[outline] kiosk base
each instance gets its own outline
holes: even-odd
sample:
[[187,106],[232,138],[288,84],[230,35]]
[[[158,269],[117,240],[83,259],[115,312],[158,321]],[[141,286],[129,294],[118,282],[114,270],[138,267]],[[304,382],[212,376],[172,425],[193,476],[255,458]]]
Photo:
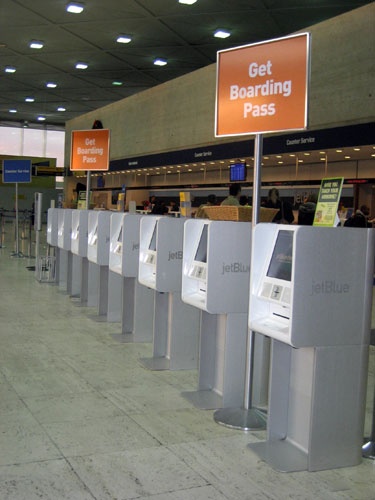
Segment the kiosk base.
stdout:
[[183,397],[194,405],[197,409],[212,410],[222,408],[223,404],[223,398],[219,394],[212,390],[197,390],[199,391],[185,392],[180,393]]
[[296,472],[308,470],[308,455],[304,452],[296,447],[288,441],[284,440],[275,440],[266,442],[252,443],[248,445],[248,448],[255,452],[260,458],[266,462],[275,470],[279,472]]
[[362,455],[364,458],[375,459],[375,442],[373,441],[369,441],[365,443],[362,448]]
[[215,412],[213,417],[215,422],[229,428],[247,431],[252,430],[265,430],[267,426],[267,414],[255,408],[248,409],[240,408],[223,408],[216,411]]
[[145,368],[154,371],[170,370],[170,359],[163,357],[158,358],[152,357],[154,358],[140,358],[140,362]]

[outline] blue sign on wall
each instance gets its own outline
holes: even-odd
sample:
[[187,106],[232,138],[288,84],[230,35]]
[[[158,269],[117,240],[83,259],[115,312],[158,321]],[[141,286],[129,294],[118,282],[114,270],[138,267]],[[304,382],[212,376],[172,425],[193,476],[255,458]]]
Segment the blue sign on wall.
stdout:
[[3,183],[30,183],[32,175],[32,169],[31,160],[3,160]]

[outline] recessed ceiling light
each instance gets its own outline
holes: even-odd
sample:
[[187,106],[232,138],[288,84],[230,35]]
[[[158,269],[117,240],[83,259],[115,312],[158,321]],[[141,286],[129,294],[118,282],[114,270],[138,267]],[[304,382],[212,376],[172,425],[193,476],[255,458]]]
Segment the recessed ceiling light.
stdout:
[[26,97],[25,100],[25,102],[29,102],[30,103],[35,101],[36,100],[32,97]]
[[278,164],[283,164],[283,161],[278,161]]
[[319,154],[326,154],[326,152],[322,151],[320,151]]
[[345,155],[345,159],[350,159],[351,157],[347,155],[346,157]]
[[371,154],[371,157],[375,157],[375,154]]
[[193,169],[188,169],[188,172],[191,172],[192,170]]
[[282,158],[282,156],[281,155],[277,155],[276,158]]
[[46,87],[51,88],[56,88],[57,86],[57,84],[53,82],[48,82],[46,85]]
[[320,161],[325,161],[326,160],[325,156],[324,158],[320,158]]
[[66,6],[66,11],[70,13],[74,13],[78,14],[82,12],[84,9],[84,8],[83,4],[74,2],[75,3],[71,2]]
[[119,44],[120,43],[126,44],[131,42],[132,40],[132,38],[130,36],[126,35],[119,35],[116,40]]
[[88,68],[88,65],[85,63],[81,62],[77,62],[75,66],[76,69],[79,69],[84,70]]
[[15,109],[9,109],[9,113],[17,113],[17,110]]
[[192,5],[192,4],[196,3],[197,0],[178,0],[179,2],[179,3],[188,5]]
[[268,156],[264,156],[263,159],[267,160],[270,158]]
[[306,152],[303,154],[306,156],[310,156],[310,153]]
[[293,154],[289,154],[290,157],[295,157],[297,155]]
[[14,73],[16,72],[16,68],[12,66],[7,66],[4,71],[7,73]]
[[57,111],[62,112],[66,111],[66,108],[65,108],[61,106],[60,105],[57,109]]
[[37,120],[40,121],[45,121],[46,119],[46,117],[40,115],[40,116],[37,117]]
[[223,39],[227,38],[232,34],[228,31],[223,29],[217,29],[214,33],[214,37],[220,38]]
[[300,159],[299,158],[298,163],[303,163],[303,161],[304,160]]
[[356,151],[360,151],[360,148],[353,148],[355,152]]
[[155,65],[159,66],[163,66],[167,65],[167,60],[165,59],[160,58],[156,58],[153,63]]
[[113,81],[112,84],[114,86],[122,86],[123,84],[123,82],[117,81]]
[[42,41],[34,40],[32,40],[29,45],[30,48],[35,49],[39,49],[43,48],[44,44]]
[[341,153],[344,152],[340,149],[336,150],[337,153]]

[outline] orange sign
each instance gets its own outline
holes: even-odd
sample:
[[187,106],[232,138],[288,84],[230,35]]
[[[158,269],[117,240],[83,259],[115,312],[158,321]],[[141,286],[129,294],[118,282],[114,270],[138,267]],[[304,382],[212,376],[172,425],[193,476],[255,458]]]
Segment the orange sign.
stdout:
[[280,131],[307,128],[307,122],[310,34],[305,33],[287,37],[221,51],[217,55],[217,75],[215,137]]
[[72,131],[71,144],[71,161],[70,170],[75,171],[90,171],[94,170],[105,171],[109,169],[109,129],[90,129],[92,130]]

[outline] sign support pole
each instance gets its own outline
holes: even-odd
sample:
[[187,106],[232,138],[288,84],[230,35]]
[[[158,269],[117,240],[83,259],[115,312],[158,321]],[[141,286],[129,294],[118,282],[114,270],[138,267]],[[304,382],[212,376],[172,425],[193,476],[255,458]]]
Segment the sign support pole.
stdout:
[[[243,408],[222,408],[214,412],[214,420],[218,423],[228,427],[243,430],[262,430],[266,428],[266,424],[267,418],[265,414],[256,408],[252,408],[253,391],[252,385],[254,366],[255,336],[255,332],[248,330],[247,341],[247,346],[245,383],[244,400]],[[252,204],[252,227],[253,231],[259,221],[260,209],[261,173],[261,168],[263,145],[263,134],[255,134],[254,157],[253,195]]]
[[86,192],[86,209],[89,210],[90,206],[90,199],[91,181],[91,171],[87,171],[87,175]]
[[19,221],[18,198],[18,182],[16,182],[15,185],[15,238],[16,250],[11,255],[12,257],[23,258],[24,256],[19,250],[19,225],[18,227]]

